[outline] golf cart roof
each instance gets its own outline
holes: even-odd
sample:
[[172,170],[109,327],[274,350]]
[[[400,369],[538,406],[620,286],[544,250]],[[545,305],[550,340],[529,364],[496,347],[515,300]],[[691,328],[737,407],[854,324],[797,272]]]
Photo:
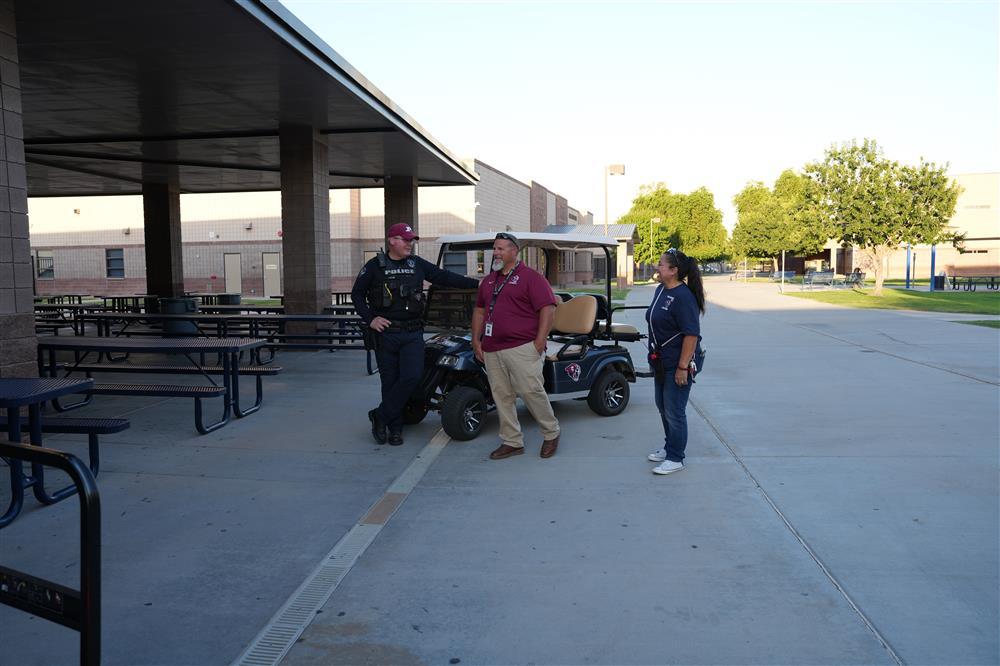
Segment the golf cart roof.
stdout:
[[[520,249],[533,247],[551,250],[569,250],[599,248],[617,248],[617,240],[610,238],[604,238],[567,233],[519,232],[510,232],[518,238]],[[481,233],[443,236],[438,238],[438,242],[443,248],[446,244],[449,250],[491,250],[498,231]]]

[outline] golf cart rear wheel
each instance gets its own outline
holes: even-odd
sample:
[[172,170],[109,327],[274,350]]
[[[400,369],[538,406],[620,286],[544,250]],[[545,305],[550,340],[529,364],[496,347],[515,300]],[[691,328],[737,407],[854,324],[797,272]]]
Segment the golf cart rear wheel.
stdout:
[[624,375],[619,371],[609,368],[600,375],[592,387],[587,399],[590,409],[601,416],[615,416],[621,413],[627,406],[630,395],[630,390],[628,382]]
[[484,424],[487,411],[486,399],[482,392],[474,388],[465,386],[459,386],[448,392],[444,399],[441,410],[442,427],[452,439],[463,441],[474,439],[480,432]]
[[402,420],[405,425],[413,425],[418,424],[424,420],[428,412],[427,406],[424,402],[411,400],[404,407],[402,415]]

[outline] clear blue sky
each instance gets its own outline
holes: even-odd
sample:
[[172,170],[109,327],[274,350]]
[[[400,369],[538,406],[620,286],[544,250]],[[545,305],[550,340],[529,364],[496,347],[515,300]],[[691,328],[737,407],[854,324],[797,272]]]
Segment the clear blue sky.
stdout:
[[641,184],[662,181],[674,192],[709,187],[730,228],[736,219],[730,200],[750,179],[772,183],[782,170],[818,160],[832,143],[868,137],[878,140],[889,158],[915,163],[921,156],[938,163],[950,162],[952,173],[1000,171],[1000,118],[998,56],[999,2],[706,2],[344,2],[333,0],[282,0],[287,7],[445,146],[461,157],[475,157],[519,179],[537,181],[604,221],[603,167],[609,163],[625,163],[627,174],[609,179],[611,219],[626,211]]

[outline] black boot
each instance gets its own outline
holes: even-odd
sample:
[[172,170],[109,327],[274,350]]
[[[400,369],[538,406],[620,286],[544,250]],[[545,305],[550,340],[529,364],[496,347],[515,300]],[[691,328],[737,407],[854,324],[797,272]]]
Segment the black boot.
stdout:
[[403,444],[404,442],[401,432],[394,432],[389,434],[388,439],[388,443],[393,446],[398,446]]
[[373,437],[378,444],[385,444],[387,439],[387,433],[386,426],[378,416],[378,408],[369,411],[368,416],[372,424],[371,431]]

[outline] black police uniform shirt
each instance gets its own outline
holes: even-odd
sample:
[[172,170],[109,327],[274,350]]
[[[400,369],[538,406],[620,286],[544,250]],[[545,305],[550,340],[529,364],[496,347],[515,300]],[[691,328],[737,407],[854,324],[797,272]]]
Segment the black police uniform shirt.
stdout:
[[698,305],[694,295],[684,282],[671,289],[665,288],[662,284],[657,287],[651,303],[646,312],[646,319],[648,326],[648,349],[650,354],[656,352],[664,369],[677,368],[680,357],[684,336],[697,336],[700,344],[700,322]]
[[[396,261],[385,253],[385,269],[380,268],[377,256],[365,263],[358,275],[352,289],[352,300],[359,315],[367,324],[378,315],[392,322],[419,320],[423,315],[423,298],[414,296],[422,293],[424,281],[441,286],[468,289],[478,289],[478,281],[438,267],[426,260],[415,255]],[[398,282],[398,287],[391,296],[391,304],[386,308],[381,300],[371,302],[372,286],[378,286],[380,294],[394,277]]]

